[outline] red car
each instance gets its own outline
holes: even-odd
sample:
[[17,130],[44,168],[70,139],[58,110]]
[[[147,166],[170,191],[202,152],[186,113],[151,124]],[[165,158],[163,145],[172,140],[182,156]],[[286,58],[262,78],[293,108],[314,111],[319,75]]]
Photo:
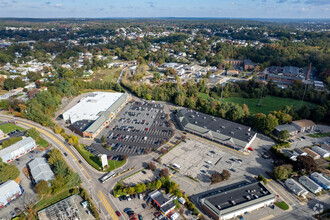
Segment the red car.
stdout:
[[120,215],[122,214],[118,211],[115,212],[118,217],[122,216]]
[[111,126],[106,126],[106,128],[109,128]]
[[255,151],[250,147],[246,148],[251,151]]

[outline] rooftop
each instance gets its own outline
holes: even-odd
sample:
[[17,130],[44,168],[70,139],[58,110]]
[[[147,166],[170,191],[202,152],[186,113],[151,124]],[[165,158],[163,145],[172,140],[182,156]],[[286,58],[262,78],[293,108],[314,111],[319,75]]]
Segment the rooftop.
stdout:
[[158,206],[162,207],[164,204],[168,203],[170,199],[165,195],[162,193],[160,193],[157,197],[153,198],[154,200],[158,205]]
[[76,121],[87,120],[91,120],[95,121],[101,114],[101,112],[108,110],[120,97],[124,95],[124,93],[120,93],[100,92],[95,92],[86,97],[81,99],[77,104],[67,111],[63,113],[63,116],[64,120],[70,120],[71,124],[75,123]]
[[307,188],[311,190],[312,192],[315,191],[319,190],[321,187],[316,183],[308,177],[306,176],[302,176],[299,178],[299,182]]
[[296,194],[299,195],[307,193],[307,192],[299,183],[292,179],[288,179],[285,181],[285,185],[292,191]]
[[35,146],[35,141],[34,139],[30,137],[27,137],[23,139],[22,140],[17,142],[12,145],[9,146],[5,148],[0,150],[0,157],[2,157],[10,153],[11,153],[16,150],[21,148],[22,147],[26,146],[28,144],[34,143]]
[[212,116],[207,114],[195,111],[193,110],[183,109],[178,112],[178,116],[183,126],[190,129],[198,131],[200,133],[204,134],[208,133],[208,135],[225,141],[227,140],[235,143],[232,144],[242,146],[250,142],[256,133],[256,132],[252,131],[250,127],[237,123],[233,122],[217,117]]
[[283,124],[285,125],[280,125],[275,128],[277,131],[281,131],[286,130],[290,133],[293,132],[297,132],[298,130],[296,127],[290,124]]
[[49,165],[47,162],[46,158],[40,157],[39,158],[35,158],[35,159],[28,163],[28,165],[30,169],[31,174],[35,182],[36,183],[37,183],[42,180],[48,181],[54,178],[54,174]]
[[208,193],[201,196],[201,203],[207,206],[212,210],[219,215],[221,210],[221,214],[223,214],[242,208],[243,206],[247,206],[255,204],[260,202],[266,200],[274,198],[274,195],[267,189],[263,183],[259,182],[250,183],[248,182],[244,182],[227,188],[219,188],[215,189]]
[[310,127],[315,126],[315,123],[313,121],[304,119],[302,120],[293,121],[293,123],[297,124],[301,127]]

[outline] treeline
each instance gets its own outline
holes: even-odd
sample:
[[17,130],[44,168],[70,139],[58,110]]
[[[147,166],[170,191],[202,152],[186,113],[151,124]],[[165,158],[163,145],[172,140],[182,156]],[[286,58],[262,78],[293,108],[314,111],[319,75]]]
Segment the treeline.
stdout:
[[[163,101],[172,102],[180,106],[182,106],[212,115],[245,124],[267,134],[273,131],[276,126],[280,124],[290,123],[293,120],[300,119],[301,117],[298,113],[303,112],[308,107],[304,106],[296,112],[293,106],[287,106],[278,111],[271,112],[266,115],[262,113],[251,115],[247,105],[239,105],[234,103],[222,102],[212,97],[208,99],[201,98],[199,93],[206,93],[216,97],[220,96],[218,88],[215,89],[212,94],[206,86],[205,81],[203,79],[197,84],[191,81],[182,85],[180,82],[176,83],[166,83],[155,86],[141,84],[124,79],[122,82],[124,86],[133,92],[138,96],[144,99],[149,100]],[[315,108],[310,110],[309,116],[317,122],[328,120],[329,110],[329,105],[320,106],[320,105]],[[241,87],[237,84],[227,86],[224,90],[226,90],[228,95],[237,94],[237,90]]]

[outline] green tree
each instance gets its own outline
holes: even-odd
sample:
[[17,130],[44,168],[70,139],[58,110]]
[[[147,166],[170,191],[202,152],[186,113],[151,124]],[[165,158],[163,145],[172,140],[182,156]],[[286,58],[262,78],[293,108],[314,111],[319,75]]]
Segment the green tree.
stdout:
[[105,143],[106,142],[106,138],[103,134],[100,139],[101,143]]
[[19,176],[20,172],[16,166],[14,165],[3,163],[1,160],[0,165],[0,182],[3,183],[9,180],[14,180]]
[[293,171],[293,169],[292,165],[288,164],[286,164],[279,166],[275,167],[273,171],[273,175],[275,179],[283,180],[288,179],[290,175]]
[[51,189],[48,182],[44,180],[42,180],[36,184],[34,188],[35,190],[38,194],[38,195],[42,197],[51,193]]
[[284,130],[280,131],[277,135],[277,136],[281,141],[285,141],[289,139],[290,135],[288,131],[289,130]]
[[53,194],[55,194],[62,190],[65,186],[65,181],[64,177],[60,174],[59,174],[57,175],[56,175],[54,179],[50,181],[52,185],[52,190]]
[[40,136],[39,130],[38,132],[36,128],[31,128],[26,132],[25,136],[33,138],[35,140],[37,140]]

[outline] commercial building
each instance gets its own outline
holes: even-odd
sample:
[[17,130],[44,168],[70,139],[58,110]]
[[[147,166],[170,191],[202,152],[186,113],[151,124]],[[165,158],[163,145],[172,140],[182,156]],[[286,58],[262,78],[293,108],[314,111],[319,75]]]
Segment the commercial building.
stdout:
[[19,141],[12,145],[1,150],[0,151],[0,157],[1,157],[3,162],[8,163],[11,161],[16,159],[27,153],[36,148],[36,144],[34,139],[30,137],[27,137]]
[[320,192],[322,191],[322,187],[315,183],[313,180],[306,176],[301,176],[298,181],[305,187],[310,191],[315,194]]
[[317,146],[313,146],[312,149],[312,150],[324,158],[326,158],[330,156],[330,152],[326,150],[321,148],[322,147]]
[[286,130],[288,131],[290,135],[296,135],[298,133],[298,129],[294,126],[290,124],[283,124],[285,125],[280,125],[275,128],[275,131],[277,134],[282,131]]
[[152,200],[153,202],[165,216],[173,211],[174,211],[176,205],[174,204],[173,199],[171,199],[166,195],[159,191],[154,191],[148,194],[148,195]]
[[232,147],[237,150],[246,150],[256,138],[257,134],[256,132],[252,131],[250,127],[226,120],[218,117],[214,117],[209,115],[192,110],[182,109],[177,112],[176,117],[182,129],[189,132],[220,143],[228,146]]
[[46,158],[42,157],[41,158],[37,158],[28,163],[28,166],[33,179],[33,181],[35,184],[41,181],[42,180],[48,181],[54,178],[54,174],[49,165],[47,162]]
[[201,206],[208,215],[214,219],[220,220],[224,220],[233,218],[241,215],[246,212],[250,212],[257,209],[267,206],[272,205],[275,201],[275,195],[268,190],[265,185],[261,182],[257,182],[251,183],[247,182],[243,182],[236,185],[233,185],[227,188],[221,188],[215,189],[203,195],[198,198]]
[[285,184],[292,192],[298,196],[300,196],[305,197],[308,193],[308,191],[303,188],[305,187],[302,187],[299,183],[292,179],[287,179],[285,182]]
[[126,103],[129,98],[129,94],[125,93],[94,92],[87,97],[81,99],[78,104],[62,114],[64,120],[70,123],[70,128],[75,132],[83,137],[88,138],[95,138],[100,131],[106,126],[123,107]]
[[316,182],[318,184],[324,189],[329,190],[330,188],[330,180],[324,176],[320,173],[315,172],[311,174],[310,173],[310,178]]
[[14,181],[12,180],[10,180],[0,185],[0,208],[4,207],[5,206],[13,200],[20,196],[22,194],[22,190],[20,186]]
[[301,120],[293,121],[292,124],[293,125],[297,128],[299,133],[307,132],[311,132],[314,131],[316,126],[314,122],[310,120],[302,119],[304,120]]

